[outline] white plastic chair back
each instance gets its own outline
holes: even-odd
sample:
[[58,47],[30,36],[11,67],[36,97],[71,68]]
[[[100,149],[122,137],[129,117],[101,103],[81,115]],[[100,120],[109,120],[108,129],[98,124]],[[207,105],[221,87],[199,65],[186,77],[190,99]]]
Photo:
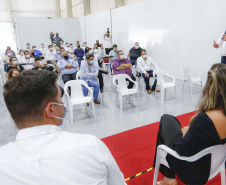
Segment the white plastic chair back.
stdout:
[[204,149],[205,150],[201,151],[195,155],[194,155],[190,157],[183,157],[181,156],[173,150],[168,147],[165,145],[159,145],[157,149],[157,153],[156,162],[155,172],[154,176],[153,185],[156,185],[157,183],[158,175],[160,164],[164,164],[165,166],[169,167],[167,160],[166,162],[166,157],[168,153],[176,158],[180,160],[183,160],[188,162],[192,162],[196,161],[201,158],[208,154],[211,154],[211,166],[209,180],[213,178],[220,172],[221,174],[221,184],[224,185],[225,185],[225,169],[226,149],[226,144],[222,145],[218,145]]
[[79,80],[81,75],[81,71],[78,71],[76,75],[76,80]]
[[81,80],[71,80],[67,82],[64,87],[65,92],[68,96],[69,97],[68,93],[67,92],[69,85],[71,88],[71,95],[70,99],[75,99],[84,98],[83,90],[82,85],[86,87],[86,88],[90,88],[89,87],[85,81]]
[[183,67],[182,66],[181,71],[184,75],[184,78],[188,80],[190,80],[190,79],[192,68],[188,67]]
[[153,73],[153,77],[159,81],[161,83],[166,83],[164,77],[165,76],[169,76],[167,72],[163,69],[157,69],[159,70],[154,70]]
[[127,86],[126,79],[132,79],[126,74],[117,74],[119,75],[114,75],[113,78],[113,83],[118,87],[119,91],[121,91],[128,90]]

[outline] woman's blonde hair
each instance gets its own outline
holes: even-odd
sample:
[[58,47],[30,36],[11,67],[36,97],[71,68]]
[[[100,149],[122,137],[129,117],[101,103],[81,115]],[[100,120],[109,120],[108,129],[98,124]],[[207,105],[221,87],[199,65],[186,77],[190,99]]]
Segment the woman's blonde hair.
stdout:
[[206,84],[203,90],[202,96],[200,100],[198,105],[198,109],[195,115],[191,118],[190,123],[192,123],[197,115],[202,112],[206,112],[212,110],[222,110],[225,116],[226,116],[226,65],[218,63],[219,64],[214,64],[208,72],[208,75]]

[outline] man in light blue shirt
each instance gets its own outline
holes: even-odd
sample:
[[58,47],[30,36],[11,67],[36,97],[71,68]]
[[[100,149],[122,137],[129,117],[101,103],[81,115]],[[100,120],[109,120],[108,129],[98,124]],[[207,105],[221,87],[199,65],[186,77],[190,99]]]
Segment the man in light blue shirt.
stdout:
[[111,75],[113,75],[112,70],[112,64],[115,58],[116,60],[117,56],[117,46],[115,43],[113,46],[113,50],[110,51],[109,56],[112,58],[109,58],[110,62],[110,65]]
[[[94,61],[94,55],[88,53],[86,56],[86,61],[83,61],[81,64],[81,77],[80,75],[81,80],[83,80],[87,83],[89,87],[94,87],[93,96],[95,105],[96,104],[100,104],[100,102],[96,99],[98,99],[98,95],[100,87],[100,86],[96,79],[98,75],[99,71],[99,67],[97,62]],[[88,95],[88,89],[84,87],[83,88],[84,97]]]
[[[63,59],[62,54],[63,50],[64,52],[64,48],[62,48],[60,49],[59,47],[57,47],[56,52],[55,56],[54,54],[54,59],[56,62],[62,59]],[[61,50],[61,49],[62,49],[62,53]]]
[[73,80],[76,80],[76,74],[78,66],[78,65],[73,59],[69,59],[68,57],[68,53],[64,51],[62,54],[63,59],[62,59],[57,62],[57,66],[60,68],[63,81],[64,81],[64,85],[67,81]]

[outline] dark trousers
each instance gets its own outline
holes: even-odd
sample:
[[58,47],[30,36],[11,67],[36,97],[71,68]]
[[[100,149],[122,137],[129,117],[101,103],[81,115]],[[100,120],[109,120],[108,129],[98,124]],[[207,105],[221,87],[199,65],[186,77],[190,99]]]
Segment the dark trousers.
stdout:
[[76,80],[76,73],[72,73],[74,74],[63,74],[62,77],[64,84],[68,81],[72,80]]
[[105,48],[105,51],[106,55],[109,55],[110,51],[114,48]]
[[[125,80],[129,82],[128,89],[129,89],[133,88],[134,84],[134,83],[130,81],[127,79]],[[132,80],[136,81],[136,79],[133,74],[130,76]]]
[[[146,90],[150,90],[150,86],[149,81],[150,77],[153,77],[153,70],[147,71],[148,75],[149,73],[149,78],[145,77],[145,74],[142,74],[143,77],[146,85]],[[155,80],[151,90],[154,91],[156,88],[157,82],[156,78]]]
[[98,76],[97,76],[99,80],[100,88],[101,89],[103,89],[104,84],[103,80],[103,76],[101,72],[99,70]]
[[[183,135],[181,129],[181,125],[179,121],[173,116],[165,114],[161,117],[159,129],[157,137],[156,151],[155,154],[154,162],[153,166],[155,167],[156,157],[157,147],[162,144],[167,145],[165,146],[171,147],[175,141],[176,141],[181,138],[182,138]],[[175,174],[168,168],[163,165],[160,165],[160,171],[162,174],[168,178],[175,178]]]
[[226,64],[226,57],[222,57],[221,59],[221,63]]

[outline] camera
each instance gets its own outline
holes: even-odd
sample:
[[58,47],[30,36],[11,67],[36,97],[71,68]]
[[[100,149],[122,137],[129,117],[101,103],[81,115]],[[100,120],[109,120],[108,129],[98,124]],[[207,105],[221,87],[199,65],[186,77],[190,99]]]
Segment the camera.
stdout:
[[51,64],[51,60],[47,60],[47,64]]
[[110,32],[108,27],[107,30],[108,35]]

